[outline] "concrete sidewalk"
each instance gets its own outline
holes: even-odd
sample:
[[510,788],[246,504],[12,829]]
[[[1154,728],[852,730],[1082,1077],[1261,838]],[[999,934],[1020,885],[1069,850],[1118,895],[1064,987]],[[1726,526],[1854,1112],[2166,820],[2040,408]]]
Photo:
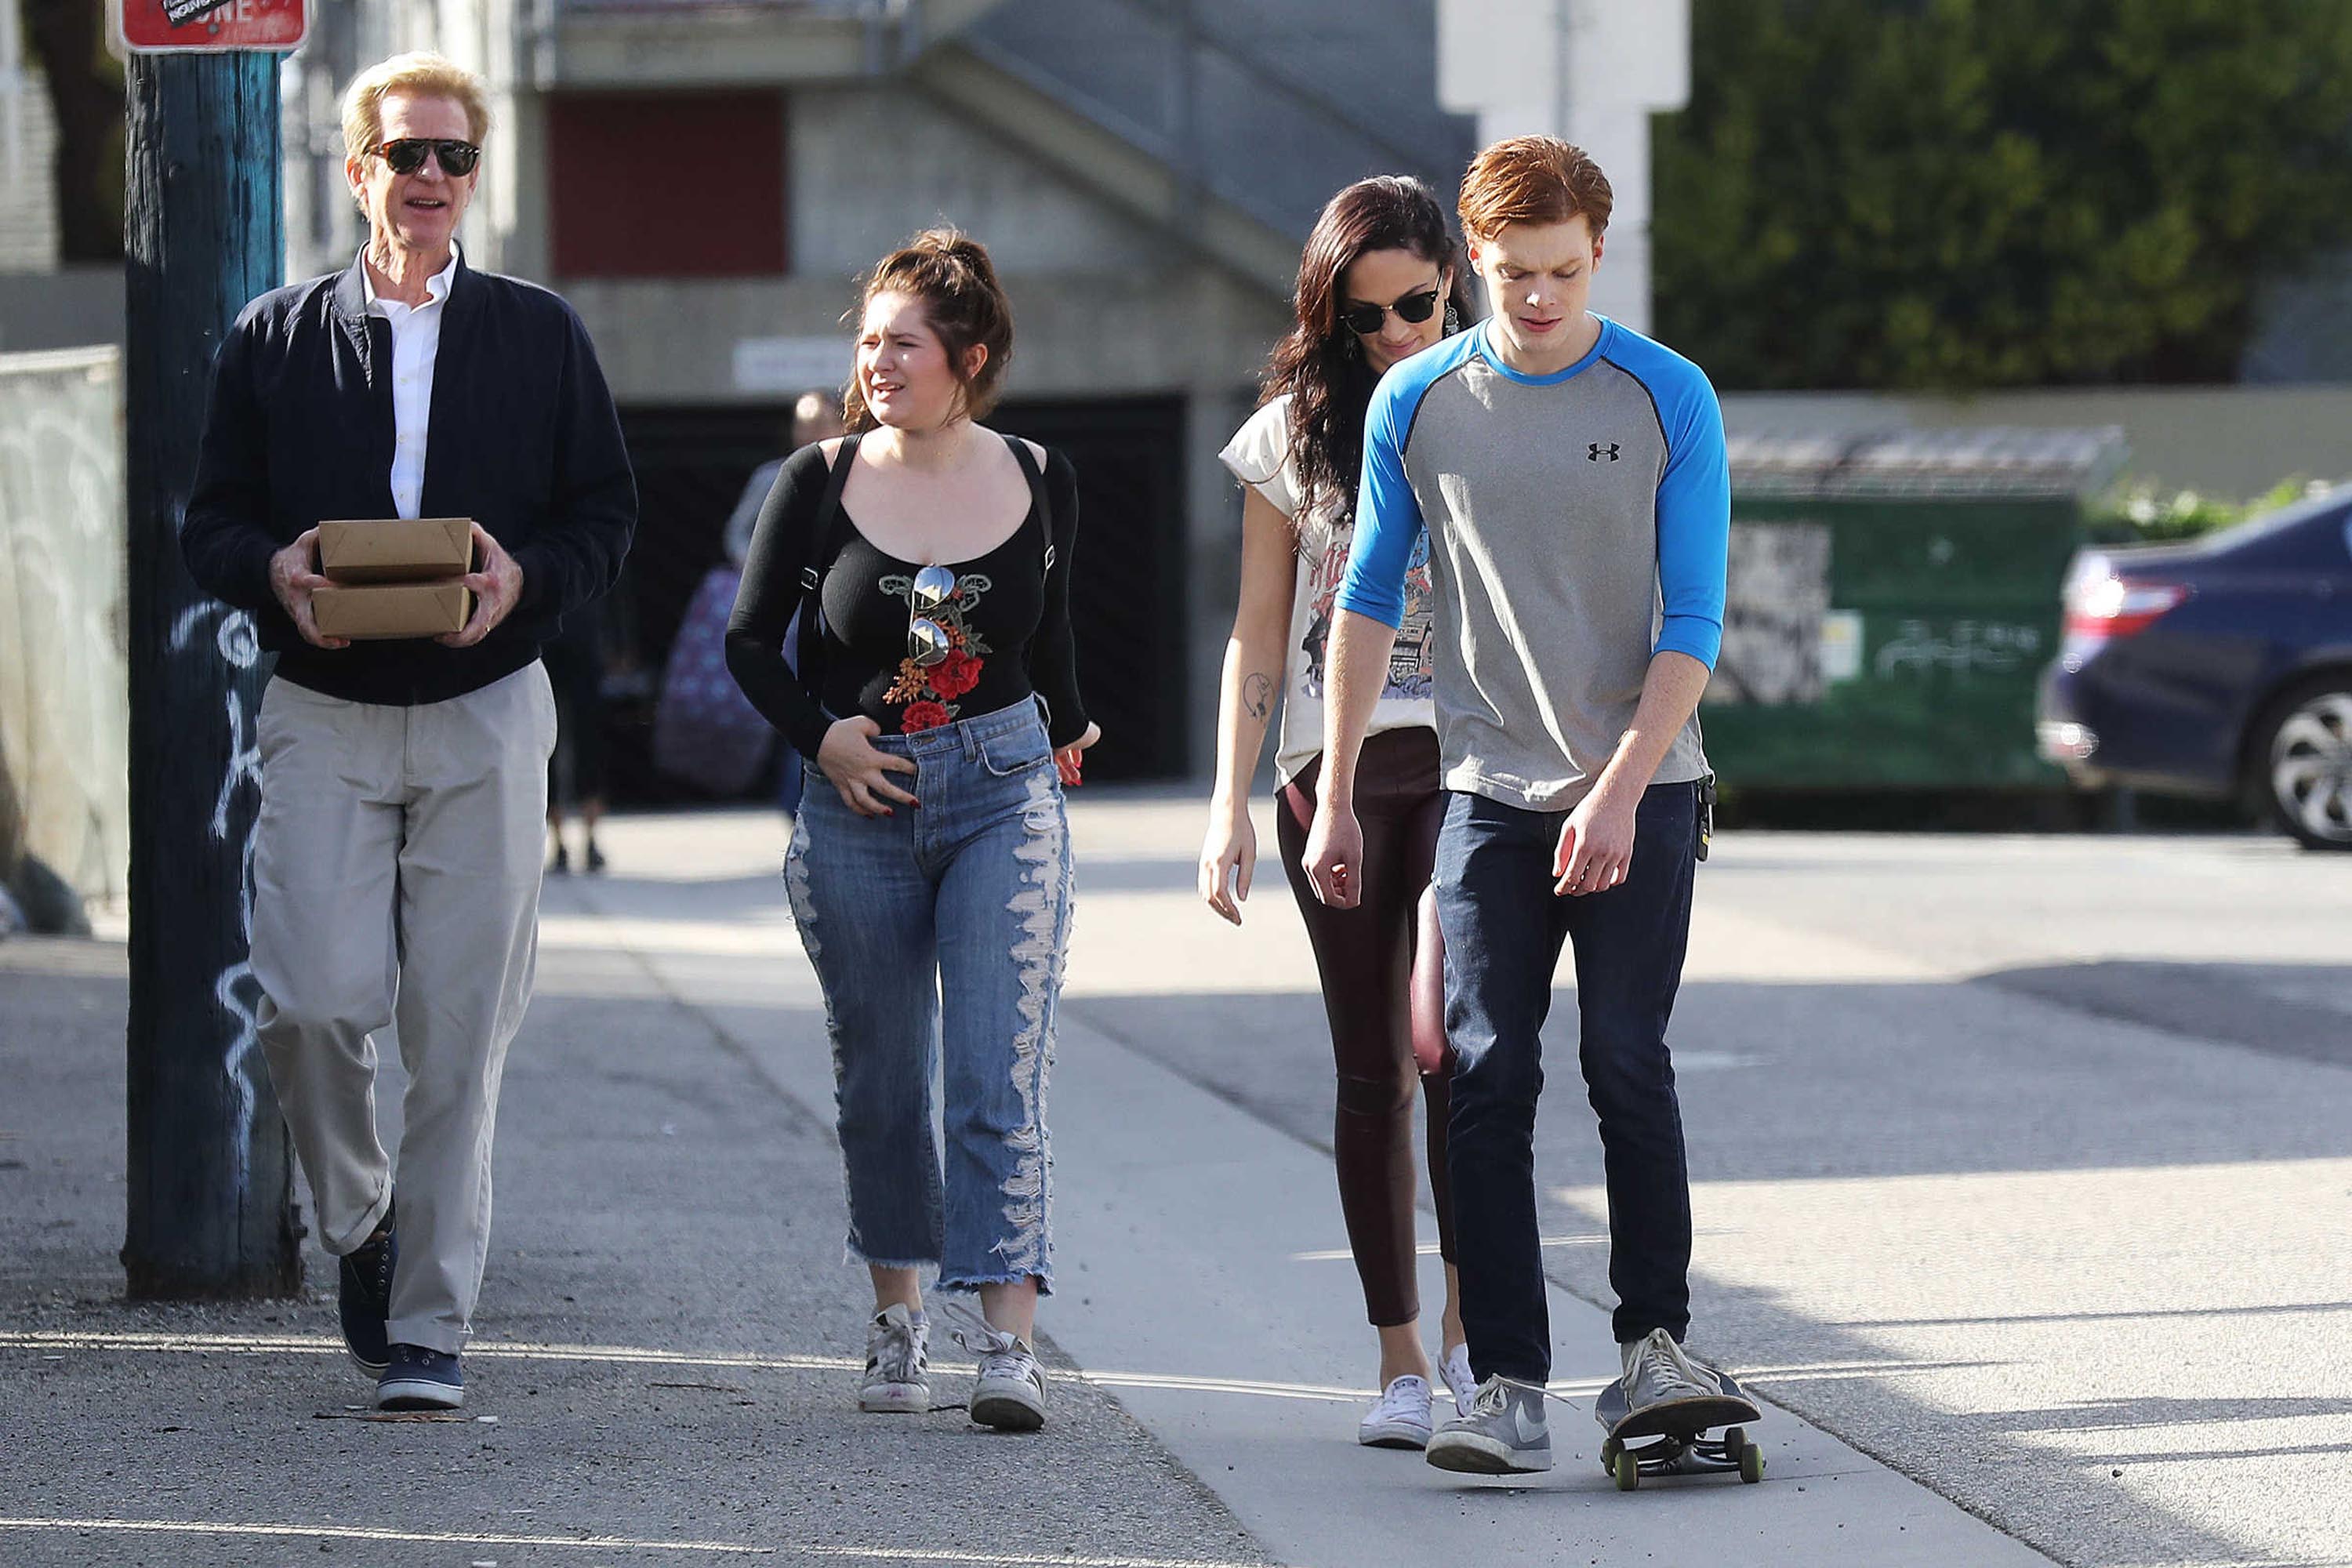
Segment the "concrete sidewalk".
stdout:
[[[698,1014],[667,998],[627,952],[550,947],[540,996],[512,1057],[502,1101],[497,1225],[463,1421],[366,1420],[369,1390],[345,1361],[334,1329],[331,1262],[312,1248],[307,1300],[260,1305],[142,1309],[121,1301],[123,984],[120,947],[19,939],[0,942],[0,1564],[586,1564],[756,1560],[802,1563],[1244,1565],[1271,1561],[1229,1512],[1102,1390],[1076,1376],[1049,1345],[1053,1426],[1026,1441],[983,1432],[952,1407],[926,1417],[861,1417],[853,1406],[866,1307],[861,1273],[841,1266],[842,1183],[830,1131],[780,1092]],[[961,1402],[970,1364],[942,1334],[935,1397]]]
[[0,1404],[0,1562],[552,1562],[662,1561],[755,1552],[805,1562],[1381,1566],[1430,1562],[2030,1564],[2047,1561],[1930,1492],[1780,1411],[1758,1429],[1772,1466],[1763,1487],[1692,1477],[1621,1497],[1600,1470],[1589,1398],[1616,1362],[1603,1313],[1555,1291],[1557,1471],[1522,1487],[1457,1478],[1351,1442],[1370,1352],[1324,1155],[1121,1043],[1119,992],[1181,993],[1115,872],[1089,879],[1086,853],[1117,827],[1081,810],[1080,939],[1073,967],[1089,994],[1065,1027],[1053,1087],[1060,1289],[1040,1319],[1057,1365],[1052,1426],[1034,1440],[985,1436],[953,1411],[909,1421],[857,1416],[848,1398],[862,1342],[860,1279],[840,1263],[841,1196],[821,1014],[774,881],[782,830],[763,814],[633,819],[610,826],[614,877],[550,885],[540,998],[512,1059],[501,1121],[499,1222],[470,1373],[478,1421],[410,1425],[345,1420],[364,1392],[335,1352],[330,1300],[231,1310],[137,1310],[120,1303],[120,958],[103,945],[0,944],[0,1081],[27,1086],[0,1113],[0,1370],[24,1391]]

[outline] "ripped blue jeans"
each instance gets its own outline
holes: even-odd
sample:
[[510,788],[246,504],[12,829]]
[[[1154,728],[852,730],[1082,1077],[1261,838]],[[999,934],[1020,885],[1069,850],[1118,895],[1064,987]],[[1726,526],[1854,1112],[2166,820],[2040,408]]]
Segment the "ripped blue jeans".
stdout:
[[[1044,1103],[1069,929],[1073,870],[1063,793],[1036,705],[1026,703],[914,734],[876,736],[875,746],[913,759],[919,771],[889,776],[921,803],[887,817],[859,817],[812,766],[784,867],[791,908],[824,997],[835,1069],[837,1124],[847,1179],[850,1259],[887,1267],[939,1266],[938,1288],[953,1291],[1032,1278],[1051,1291],[1050,1153]],[[943,1085],[943,1150],[933,1123],[934,1076]]]

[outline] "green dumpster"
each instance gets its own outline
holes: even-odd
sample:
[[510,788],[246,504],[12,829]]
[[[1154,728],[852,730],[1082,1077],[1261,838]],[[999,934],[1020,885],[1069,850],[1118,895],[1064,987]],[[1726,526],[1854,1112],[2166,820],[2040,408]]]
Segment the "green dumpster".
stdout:
[[2083,497],[2111,477],[2125,452],[2119,431],[1990,429],[1845,436],[1757,436],[1732,440],[1733,531],[1723,652],[1701,710],[1706,752],[1725,784],[1753,789],[2062,787],[2063,775],[2034,752],[2035,691],[2040,673],[2057,649],[2063,572],[2082,539]]

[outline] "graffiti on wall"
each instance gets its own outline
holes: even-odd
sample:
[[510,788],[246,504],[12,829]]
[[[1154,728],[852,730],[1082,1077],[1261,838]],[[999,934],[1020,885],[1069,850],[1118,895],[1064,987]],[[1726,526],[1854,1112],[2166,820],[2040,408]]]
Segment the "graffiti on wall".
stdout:
[[1824,685],[1822,637],[1830,601],[1831,529],[1826,523],[1797,521],[1767,524],[1734,523],[1730,531],[1727,591],[1721,652],[1707,693],[1710,701],[1779,705],[1819,702]]
[[1907,618],[1897,625],[1895,635],[1879,647],[1874,658],[1874,672],[1881,678],[1927,675],[1939,672],[1960,675],[2011,674],[2038,667],[2043,658],[2044,636],[2037,626],[1967,618],[1938,622]]
[[87,898],[109,901],[125,892],[129,851],[125,532],[120,360],[115,350],[0,355],[0,763],[15,784],[23,847]]
[[[227,756],[207,829],[215,843],[235,847],[241,859],[238,951],[249,949],[254,900],[254,858],[261,773],[257,712],[248,712],[244,692],[234,683],[226,690],[224,710]],[[214,998],[236,1031],[225,1055],[224,1068],[236,1096],[237,1125],[250,1125],[256,1112],[262,1062],[257,1051],[259,988],[247,960],[242,958],[219,972],[213,983]],[[218,657],[240,675],[254,668],[263,656],[251,616],[210,600],[184,608],[173,625],[170,646],[173,657]],[[233,1173],[234,1186],[242,1193],[249,1186],[247,1141],[240,1139],[230,1143],[239,1166]]]

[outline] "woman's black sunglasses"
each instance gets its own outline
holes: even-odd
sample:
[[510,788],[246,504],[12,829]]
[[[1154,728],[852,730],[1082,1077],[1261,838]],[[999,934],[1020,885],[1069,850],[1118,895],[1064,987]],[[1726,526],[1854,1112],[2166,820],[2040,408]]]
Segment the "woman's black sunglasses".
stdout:
[[1366,302],[1346,307],[1339,310],[1339,320],[1351,331],[1363,336],[1373,335],[1381,330],[1387,312],[1391,310],[1406,323],[1418,324],[1427,321],[1437,308],[1441,290],[1439,284],[1433,284],[1424,289],[1401,298],[1389,307]]
[[436,158],[443,172],[452,178],[463,177],[474,172],[482,151],[478,145],[463,140],[405,138],[379,143],[373,151],[396,175],[413,175],[422,169],[428,153]]

